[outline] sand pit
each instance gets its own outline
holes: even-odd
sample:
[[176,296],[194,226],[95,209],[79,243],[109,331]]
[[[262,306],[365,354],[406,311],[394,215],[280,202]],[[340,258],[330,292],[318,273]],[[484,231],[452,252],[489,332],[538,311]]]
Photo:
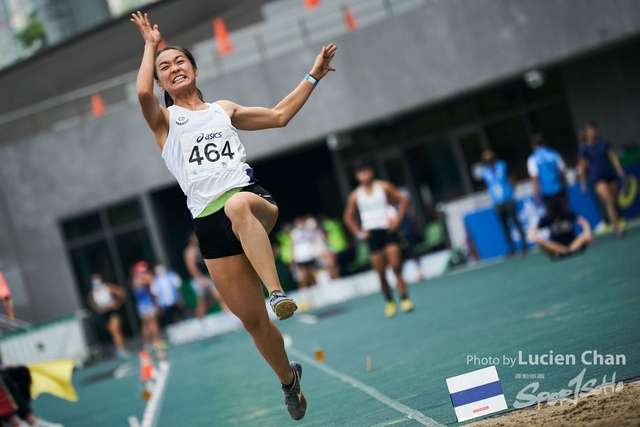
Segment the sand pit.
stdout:
[[576,405],[569,403],[564,403],[562,407],[558,404],[551,406],[542,403],[538,409],[528,409],[518,410],[506,415],[488,419],[468,425],[475,427],[504,427],[527,426],[579,427],[640,426],[640,381],[625,384],[621,391],[603,394],[594,395],[579,399]]

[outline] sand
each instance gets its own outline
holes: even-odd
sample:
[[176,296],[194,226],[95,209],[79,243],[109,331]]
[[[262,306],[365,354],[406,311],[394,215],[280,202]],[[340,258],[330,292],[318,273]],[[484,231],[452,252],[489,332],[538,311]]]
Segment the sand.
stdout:
[[475,427],[513,427],[517,426],[588,427],[609,427],[640,426],[640,381],[625,384],[621,391],[616,392],[589,396],[578,400],[577,405],[570,403],[564,403],[562,407],[558,404],[551,406],[542,403],[539,409],[529,409],[517,410],[505,415],[487,419],[468,425]]

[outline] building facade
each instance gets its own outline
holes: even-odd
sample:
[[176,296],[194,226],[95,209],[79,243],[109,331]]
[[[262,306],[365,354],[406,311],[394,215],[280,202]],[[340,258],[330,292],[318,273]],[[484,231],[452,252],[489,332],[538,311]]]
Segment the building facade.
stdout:
[[[506,160],[518,178],[525,178],[530,136],[542,131],[570,164],[577,160],[577,129],[590,119],[598,121],[602,132],[619,150],[640,143],[640,7],[637,1],[560,0],[552,2],[493,0],[426,1],[422,7],[332,39],[339,47],[334,72],[319,84],[306,106],[287,128],[240,134],[257,175],[279,202],[283,221],[307,212],[340,215],[346,195],[353,185],[350,166],[355,158],[365,156],[374,161],[378,175],[408,189],[423,225],[435,220],[434,204],[483,189],[471,174],[482,148],[490,147]],[[136,260],[164,261],[181,271],[181,252],[191,228],[183,197],[166,168],[134,101],[110,110],[103,117],[91,118],[0,144],[0,267],[13,290],[17,316],[32,321],[47,320],[85,306],[90,274],[98,270],[110,280],[126,286],[128,269]],[[241,104],[274,106],[307,74],[320,45],[307,44],[286,55],[198,83],[207,100],[231,99]],[[533,89],[522,76],[535,69],[545,82]]]

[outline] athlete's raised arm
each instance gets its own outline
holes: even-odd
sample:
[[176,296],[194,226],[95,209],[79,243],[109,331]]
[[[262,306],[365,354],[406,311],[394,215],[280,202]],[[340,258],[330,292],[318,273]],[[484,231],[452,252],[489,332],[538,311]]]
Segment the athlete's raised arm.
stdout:
[[[294,90],[272,109],[260,107],[245,107],[230,101],[218,101],[219,105],[224,109],[231,118],[232,124],[239,130],[259,130],[286,126],[302,107],[308,99],[316,84],[305,78]],[[310,72],[311,80],[320,81],[329,71],[336,71],[329,65],[335,54],[337,48],[334,44],[324,46],[318,55]]]
[[158,46],[162,39],[159,29],[157,24],[152,26],[146,13],[144,15],[140,11],[132,14],[131,20],[138,28],[145,42],[144,52],[136,83],[137,94],[144,118],[152,131],[160,149],[162,150],[168,132],[169,112],[159,104],[159,100],[153,91],[155,62],[155,57]]

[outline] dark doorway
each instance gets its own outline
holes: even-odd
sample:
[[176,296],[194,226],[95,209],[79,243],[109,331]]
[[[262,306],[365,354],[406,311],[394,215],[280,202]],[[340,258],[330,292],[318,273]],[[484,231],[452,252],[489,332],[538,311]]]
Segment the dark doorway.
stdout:
[[261,181],[261,185],[271,193],[277,202],[280,210],[279,223],[292,221],[295,217],[307,214],[324,214],[330,217],[341,217],[343,206],[329,151],[324,143],[319,144],[270,159],[251,163],[257,178]]

